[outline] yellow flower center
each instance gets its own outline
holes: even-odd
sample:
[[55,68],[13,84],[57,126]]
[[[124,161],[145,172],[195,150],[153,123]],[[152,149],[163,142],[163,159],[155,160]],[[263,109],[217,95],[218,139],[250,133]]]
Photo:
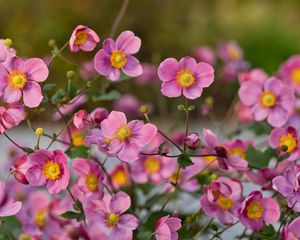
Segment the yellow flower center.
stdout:
[[98,188],[98,179],[96,175],[92,173],[89,173],[86,177],[85,179],[86,187],[92,192],[96,191]]
[[113,181],[119,185],[125,185],[126,183],[126,179],[127,181],[125,173],[123,170],[119,170],[117,171],[114,173],[113,173],[112,177]]
[[186,88],[187,88],[194,84],[195,80],[194,74],[189,70],[188,69],[184,69],[184,70],[179,71],[177,74],[176,78],[177,82],[181,87]]
[[273,107],[276,103],[276,95],[272,92],[268,91],[264,91],[266,92],[262,93],[259,100],[260,100],[260,103],[262,107],[269,108]]
[[157,158],[153,157],[148,157],[145,161],[145,168],[148,173],[157,173],[159,171],[160,167],[160,162]]
[[204,159],[206,163],[210,163],[214,161],[215,159],[216,161],[216,157],[214,156],[205,156]]
[[290,134],[284,135],[280,138],[280,142],[279,143],[280,147],[285,146],[283,145],[287,146],[287,151],[285,152],[293,152],[297,146],[297,140],[293,135],[289,133]]
[[239,50],[237,48],[233,47],[229,47],[228,51],[228,55],[230,59],[235,60],[240,59],[241,55]]
[[122,125],[116,130],[115,135],[115,137],[121,141],[123,142],[127,139],[131,137],[132,133],[131,129],[126,125]]
[[219,196],[218,200],[217,201],[217,202],[221,209],[222,208],[224,210],[228,210],[233,208],[234,206],[234,202],[231,198],[223,196]]
[[247,206],[246,211],[247,217],[253,220],[258,220],[262,217],[263,213],[263,208],[261,202],[255,200],[253,201]]
[[114,227],[116,226],[119,221],[119,216],[113,213],[110,213],[107,218],[108,223],[109,227],[113,228]]
[[115,50],[112,54],[110,58],[110,63],[111,61],[112,66],[118,69],[122,68],[123,67],[124,67],[127,62],[126,54],[125,54],[120,50]]
[[87,33],[83,31],[80,31],[76,33],[75,44],[78,45],[82,45],[86,43],[84,42],[86,42],[88,38],[88,34]]
[[73,145],[77,147],[80,146],[84,145],[85,137],[79,132],[76,131],[71,134],[72,136],[72,141]]
[[240,147],[236,147],[232,149],[231,149],[228,154],[230,156],[238,156],[243,159],[246,159],[246,153],[244,149]]
[[46,210],[41,210],[37,212],[34,217],[34,223],[41,229],[43,229],[44,228],[46,224],[46,220],[47,214]]
[[8,79],[8,85],[15,90],[19,89],[23,89],[27,81],[26,75],[23,72],[15,70],[13,72],[9,74]]
[[55,180],[59,179],[61,172],[61,170],[59,164],[51,160],[49,161],[43,165],[43,173],[46,178],[46,179],[51,180]]
[[291,78],[294,83],[299,84],[300,84],[300,67],[298,67],[294,69],[291,73]]

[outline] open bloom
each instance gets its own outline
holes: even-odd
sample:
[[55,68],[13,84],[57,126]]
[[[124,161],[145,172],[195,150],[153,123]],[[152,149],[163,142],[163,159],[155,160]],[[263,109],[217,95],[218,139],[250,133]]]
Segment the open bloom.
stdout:
[[157,128],[152,124],[145,124],[141,121],[137,120],[130,121],[128,124],[125,114],[122,112],[112,111],[109,115],[107,119],[103,120],[101,124],[101,130],[106,142],[108,143],[108,152],[113,154],[117,154],[120,159],[127,162],[131,162],[138,159],[139,153],[140,148],[144,146],[151,141],[157,132]]
[[195,59],[191,57],[183,57],[179,62],[173,58],[169,58],[160,63],[158,70],[158,75],[162,82],[161,91],[164,96],[171,97],[179,97],[183,93],[184,96],[189,99],[195,99],[201,96],[203,89],[210,86],[214,79],[214,70],[212,66],[204,62],[197,63]]
[[216,60],[216,57],[214,52],[210,47],[206,46],[202,46],[197,48],[194,50],[194,55],[198,61],[205,62],[211,65],[214,65]]
[[11,216],[16,214],[20,211],[22,204],[20,201],[15,201],[9,198],[8,199],[7,193],[5,187],[5,183],[1,181],[0,182],[0,217],[2,217]]
[[109,174],[109,176],[111,179],[112,184],[115,189],[117,190],[124,186],[128,186],[132,183],[130,182],[131,180],[129,170],[127,165],[119,164],[117,164],[112,170]]
[[291,56],[286,62],[281,65],[279,70],[279,74],[284,81],[288,84],[291,84],[295,90],[299,93],[300,93],[300,55],[293,55],[295,56]]
[[230,41],[225,43],[221,43],[219,46],[218,50],[219,56],[222,60],[226,62],[231,61],[239,61],[243,59],[243,51],[236,41],[232,40]]
[[288,128],[274,128],[269,136],[269,144],[272,148],[276,148],[280,153],[287,153],[291,155],[286,159],[291,161],[299,158],[299,146],[298,144],[299,140],[298,134],[296,129],[292,127],[288,127]]
[[289,168],[284,172],[283,176],[277,176],[273,179],[272,184],[273,182],[273,189],[274,189],[280,193],[285,197],[287,198],[287,202],[289,207],[292,208],[292,206],[294,211],[300,212],[300,198],[299,200],[300,192],[300,176],[299,169],[298,165],[293,167]]
[[253,114],[256,121],[261,121],[267,118],[268,123],[274,127],[281,127],[286,123],[293,112],[294,111],[295,97],[293,89],[286,85],[281,82],[283,81],[273,77],[268,79],[265,83],[263,83],[256,81],[250,81],[243,83],[239,91],[239,96],[242,102],[247,106],[251,106],[251,110]]
[[69,41],[69,47],[72,52],[78,52],[81,48],[81,50],[89,52],[89,51],[93,51],[97,44],[100,40],[98,36],[94,31],[87,27],[82,25],[78,25],[73,31],[71,37]]
[[300,239],[300,227],[299,229],[300,223],[300,217],[298,217],[293,220],[293,221],[288,224],[285,225],[282,230],[282,236],[283,240],[295,240]]
[[101,195],[103,195],[103,184],[104,176],[102,171],[97,163],[93,160],[89,160],[81,158],[78,158],[74,160],[72,167],[72,168],[75,174],[80,177],[77,184],[80,190],[86,193],[91,193],[100,192]]
[[0,106],[0,134],[4,133],[5,131],[10,129],[17,125],[22,121],[23,121],[25,117],[25,113],[23,105],[15,103],[16,104],[10,104],[5,107],[4,106]]
[[242,194],[242,186],[239,181],[234,179],[230,179],[226,177],[220,177],[209,185],[204,186],[205,193],[200,199],[201,206],[207,215],[218,219],[222,224],[233,224],[234,219],[237,215],[237,210],[240,205],[240,201]]
[[267,74],[264,70],[259,68],[256,68],[249,71],[240,73],[238,77],[239,79],[240,84],[241,84],[248,81],[253,81],[251,80],[257,81],[263,83],[268,79],[268,75]]
[[210,130],[208,129],[204,129],[203,132],[205,145],[209,153],[213,154],[214,153],[220,155],[220,157],[217,157],[218,162],[221,169],[228,170],[230,169],[230,167],[236,170],[247,170],[248,162],[244,159],[246,158],[245,149],[244,149],[240,146],[233,146],[232,150],[227,148],[223,146],[219,143],[217,138],[215,134]]
[[110,195],[106,195],[103,200],[93,200],[89,201],[85,207],[85,212],[87,215],[89,234],[92,239],[115,240],[123,239],[126,240],[132,240],[132,231],[136,229],[139,223],[138,219],[134,216],[130,214],[124,214],[129,208],[131,204],[131,199],[125,192],[119,192],[112,197]]
[[108,79],[114,81],[118,80],[120,77],[120,69],[127,75],[131,77],[136,77],[142,74],[142,68],[140,62],[134,57],[131,55],[138,52],[140,48],[141,44],[141,40],[130,31],[123,31],[119,36],[116,41],[110,38],[106,39],[103,43],[103,49],[100,49],[95,56],[94,61],[95,68],[98,73],[104,76]]
[[241,223],[246,227],[254,231],[262,229],[265,223],[265,222],[270,224],[274,223],[278,221],[280,217],[280,208],[277,202],[274,199],[267,197],[265,199],[260,191],[252,191],[241,204],[241,206],[238,211],[239,218]]
[[29,160],[31,165],[26,173],[26,178],[31,185],[36,186],[41,186],[46,185],[46,186],[51,194],[59,193],[62,190],[66,189],[68,185],[70,177],[70,173],[67,166],[67,157],[63,152],[59,150],[51,151],[42,149],[35,152],[29,155]]
[[176,240],[178,239],[178,235],[177,231],[182,227],[181,223],[181,219],[177,217],[170,217],[169,215],[161,218],[156,222],[155,227],[155,236],[156,240]]
[[0,85],[2,93],[2,98],[5,102],[9,103],[13,103],[18,102],[23,95],[23,101],[26,106],[32,108],[39,106],[41,102],[43,97],[41,88],[38,82],[42,82],[46,80],[49,72],[47,67],[43,60],[38,58],[33,58],[25,60],[18,57],[13,57],[9,62],[6,67],[0,64]]

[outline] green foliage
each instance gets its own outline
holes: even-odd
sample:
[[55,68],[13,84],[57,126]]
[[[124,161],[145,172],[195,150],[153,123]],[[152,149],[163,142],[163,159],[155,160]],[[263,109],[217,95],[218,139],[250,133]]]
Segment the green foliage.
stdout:
[[114,90],[111,91],[103,95],[94,95],[92,98],[92,100],[96,102],[99,101],[110,101],[119,99],[121,96],[121,95],[118,91]]
[[271,148],[267,148],[264,152],[254,149],[252,146],[248,146],[246,154],[247,154],[247,159],[250,166],[254,168],[258,168],[267,167],[270,161],[273,157],[277,157],[276,151],[275,150]]
[[190,158],[188,154],[186,153],[184,153],[178,157],[177,160],[178,165],[179,163],[180,168],[183,168],[184,169],[189,166],[193,164],[193,163]]
[[78,147],[73,146],[69,148],[68,148],[65,153],[71,158],[77,158],[79,157],[84,158],[88,158],[89,154],[89,148],[85,146],[76,146]]
[[274,225],[265,225],[263,229],[260,231],[255,233],[253,237],[254,239],[263,240],[271,240],[276,239],[276,232],[273,226]]
[[60,215],[62,217],[66,219],[73,220],[71,219],[76,219],[78,222],[83,220],[85,218],[84,213],[80,212],[79,212],[68,211]]

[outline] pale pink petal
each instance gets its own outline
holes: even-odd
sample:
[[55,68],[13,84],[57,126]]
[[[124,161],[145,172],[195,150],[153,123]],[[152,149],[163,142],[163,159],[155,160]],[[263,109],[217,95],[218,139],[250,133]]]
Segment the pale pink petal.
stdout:
[[264,212],[263,210],[263,215],[264,221],[266,221],[268,223],[274,223],[278,221],[280,217],[280,208],[278,204],[274,199],[270,198],[263,198],[262,201]]
[[183,94],[186,98],[190,99],[194,99],[198,98],[202,95],[203,89],[196,84],[193,84],[193,85],[187,88],[183,88]]
[[25,61],[25,72],[28,79],[33,80],[37,82],[42,82],[46,80],[48,76],[49,72],[48,68],[42,59],[38,58],[32,58]]
[[134,137],[136,143],[141,147],[145,145],[151,141],[153,139],[157,132],[157,127],[155,125],[148,123],[141,128],[137,136]]
[[9,200],[8,202],[0,207],[0,217],[12,216],[13,215],[17,214],[20,210],[22,206],[22,203],[19,201],[15,201]]
[[4,89],[3,94],[3,100],[8,103],[14,103],[19,101],[22,95],[22,94],[21,90],[17,89],[17,90],[12,89],[10,86],[8,86]]
[[268,117],[268,123],[274,127],[280,127],[284,125],[288,120],[289,116],[287,112],[280,107],[275,107],[270,113]]
[[116,44],[113,39],[110,38],[106,39],[103,43],[103,48],[108,55],[111,55],[116,49]]
[[141,40],[139,37],[135,36],[133,32],[129,31],[123,31],[119,36],[116,41],[116,45],[118,49],[119,49],[126,54],[134,54],[138,52],[141,46]]
[[43,98],[43,97],[40,85],[36,82],[32,81],[30,81],[26,83],[26,87],[23,90],[23,101],[26,106],[31,108],[38,107],[40,104]]
[[137,144],[129,142],[124,142],[122,150],[119,152],[118,156],[120,159],[120,160],[128,162],[132,162],[138,159],[139,155],[139,148]]
[[117,129],[122,125],[126,125],[127,123],[126,115],[122,112],[116,111],[112,111],[109,115],[107,119],[106,119],[101,122],[101,126],[102,134],[107,138],[113,138]]
[[87,161],[90,161],[82,158],[78,158],[76,159],[75,159],[73,164],[72,167],[73,172],[78,176],[84,177],[90,173],[91,171],[90,165],[89,165]]
[[209,87],[212,83],[214,79],[214,70],[212,66],[206,63],[202,62],[198,63],[195,73],[196,76],[194,77],[199,78],[198,85],[199,86],[203,88],[205,87]]
[[204,142],[206,146],[207,145],[208,148],[213,149],[218,145],[218,141],[216,136],[211,130],[207,129],[203,129]]
[[106,54],[104,49],[100,49],[96,54],[94,58],[94,66],[96,71],[100,74],[104,76],[107,76],[109,71],[111,67],[111,64],[109,56]]
[[177,84],[176,80],[171,80],[173,81],[163,82],[161,86],[161,91],[163,95],[171,98],[173,97],[177,97],[181,95],[181,93],[182,89],[180,85]]
[[36,186],[40,186],[45,185],[47,180],[43,174],[42,166],[33,166],[28,169],[26,173],[26,178],[31,185]]
[[129,55],[125,58],[127,58],[127,61],[125,65],[122,69],[126,75],[130,76],[131,77],[136,77],[142,74],[143,72],[142,67],[139,61],[139,60],[134,57],[130,55]]
[[139,220],[134,216],[130,214],[125,214],[121,216],[120,221],[119,223],[123,226],[124,226],[129,229],[131,230],[135,230],[138,226],[139,224]]
[[181,59],[180,59],[179,63],[179,67],[181,70],[185,70],[185,69],[189,70],[193,72],[195,71],[197,67],[197,63],[195,59],[191,57],[185,57]]
[[161,80],[162,81],[164,82],[176,79],[177,74],[179,70],[179,64],[175,58],[168,58],[161,62],[158,68],[158,75]]
[[261,83],[260,83],[256,81],[249,81],[244,83],[243,83],[239,90],[238,94],[241,100],[245,105],[250,106],[251,106],[259,102],[259,98],[262,93],[262,88]]
[[270,109],[269,108],[265,108],[263,107],[258,103],[254,105],[251,110],[252,114],[253,114],[256,121],[261,121],[265,119],[268,115],[270,113]]
[[119,214],[120,214],[128,210],[131,204],[131,200],[129,196],[124,192],[117,192],[112,198],[109,205],[110,210],[114,213]]

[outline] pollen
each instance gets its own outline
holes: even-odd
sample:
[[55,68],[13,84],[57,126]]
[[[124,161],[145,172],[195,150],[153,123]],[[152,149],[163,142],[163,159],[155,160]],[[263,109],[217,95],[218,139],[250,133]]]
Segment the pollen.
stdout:
[[120,50],[115,50],[112,54],[110,58],[111,65],[115,68],[119,69],[123,67],[124,67],[127,62],[126,54],[125,54]]
[[222,208],[224,210],[228,210],[233,208],[234,206],[234,202],[231,198],[223,196],[219,196],[218,200],[217,201],[217,202],[221,209]]
[[111,213],[110,213],[107,218],[108,226],[111,228],[113,228],[118,224],[119,220],[119,216],[117,214]]
[[116,184],[121,185],[125,185],[127,180],[126,177],[125,172],[123,170],[120,170],[116,171],[114,174],[113,172],[112,179]]
[[96,191],[98,188],[98,179],[96,175],[92,173],[89,173],[86,177],[85,179],[86,187],[92,192]]
[[177,82],[180,86],[184,88],[188,88],[194,84],[195,83],[195,79],[194,75],[191,70],[185,69],[178,72],[176,78]]
[[272,92],[268,91],[264,91],[266,92],[262,93],[259,100],[260,100],[260,103],[262,107],[269,108],[273,107],[275,105],[277,101],[276,95]]
[[61,172],[60,165],[57,163],[51,160],[49,161],[43,165],[43,173],[46,178],[46,179],[51,180],[56,180],[60,178]]
[[236,148],[232,148],[229,152],[228,155],[231,156],[238,156],[243,159],[246,159],[246,153],[244,149],[240,147],[234,147]]
[[262,203],[258,201],[255,200],[253,201],[247,206],[246,211],[247,217],[253,220],[259,220],[263,215],[263,210]]
[[287,151],[285,152],[293,152],[297,147],[297,140],[293,135],[289,133],[290,134],[284,135],[280,138],[279,146],[281,147],[285,145],[286,147],[287,145]]
[[77,45],[81,45],[85,44],[88,38],[88,34],[87,33],[83,31],[80,31],[76,33],[76,37],[74,43]]
[[148,157],[145,161],[145,168],[147,172],[151,174],[156,173],[160,170],[161,165],[159,160],[157,158],[153,157]]
[[42,229],[44,228],[46,224],[46,220],[47,214],[46,210],[41,210],[37,212],[34,217],[34,223],[40,228],[38,229]]
[[9,74],[8,79],[8,84],[11,88],[15,90],[22,89],[24,88],[27,81],[26,75],[23,72],[15,70],[13,72]]
[[239,50],[234,47],[230,47],[228,50],[228,54],[229,58],[233,60],[237,60],[240,59],[241,55]]
[[116,131],[115,133],[115,137],[121,141],[123,142],[127,139],[131,137],[132,133],[131,128],[126,125],[121,125]]
[[294,69],[291,73],[291,78],[294,83],[299,84],[300,84],[300,67],[298,67]]

